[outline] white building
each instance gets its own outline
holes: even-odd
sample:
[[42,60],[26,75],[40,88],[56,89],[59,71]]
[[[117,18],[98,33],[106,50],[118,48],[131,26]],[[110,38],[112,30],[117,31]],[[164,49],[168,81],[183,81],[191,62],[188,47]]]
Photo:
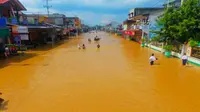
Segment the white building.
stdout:
[[132,29],[140,29],[144,32],[143,33],[147,34],[149,38],[152,38],[154,35],[149,31],[152,30],[158,30],[162,27],[156,24],[158,23],[156,22],[157,18],[163,14],[164,10],[164,8],[135,8],[130,10],[128,16],[128,20],[133,20],[137,23],[136,24],[131,25]]

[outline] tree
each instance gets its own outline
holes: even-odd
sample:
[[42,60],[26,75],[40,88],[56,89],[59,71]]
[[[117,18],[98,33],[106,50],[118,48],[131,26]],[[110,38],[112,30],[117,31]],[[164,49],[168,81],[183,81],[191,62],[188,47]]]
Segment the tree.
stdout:
[[158,40],[161,40],[166,43],[168,44],[172,44],[176,39],[175,39],[178,35],[177,23],[179,22],[177,18],[178,18],[180,17],[176,16],[178,12],[177,11],[175,8],[171,7],[172,8],[168,8],[160,18],[158,18],[157,22],[158,24],[163,26],[164,27],[159,30],[161,31],[152,31],[157,34],[159,35],[157,36],[161,38]]
[[181,15],[181,18],[177,27],[178,27],[179,33],[179,37],[177,37],[177,40],[181,42],[181,43],[188,42],[190,38],[191,39],[196,40],[196,41],[200,41],[200,31],[199,33],[200,25],[200,10],[199,1],[197,0],[187,0],[183,3],[182,7],[180,7],[179,11]]
[[[157,23],[163,25],[163,28],[158,32],[154,32],[158,34],[162,41],[167,43],[168,44],[176,45],[179,43],[183,44],[183,48],[184,46],[184,44],[188,42],[191,39],[196,41],[200,41],[200,10],[199,1],[197,0],[186,0],[180,8],[171,7],[171,8],[166,9],[166,10],[163,15],[159,18],[158,19]],[[181,52],[184,53],[184,51]]]

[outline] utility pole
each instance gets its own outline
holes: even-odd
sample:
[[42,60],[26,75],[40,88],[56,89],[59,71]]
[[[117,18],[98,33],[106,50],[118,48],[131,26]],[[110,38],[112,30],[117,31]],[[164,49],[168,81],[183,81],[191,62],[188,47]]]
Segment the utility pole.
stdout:
[[47,14],[49,18],[49,9],[53,6],[49,5],[49,1],[52,1],[50,0],[44,0],[46,1],[46,5],[43,5],[45,6],[43,7],[47,9]]

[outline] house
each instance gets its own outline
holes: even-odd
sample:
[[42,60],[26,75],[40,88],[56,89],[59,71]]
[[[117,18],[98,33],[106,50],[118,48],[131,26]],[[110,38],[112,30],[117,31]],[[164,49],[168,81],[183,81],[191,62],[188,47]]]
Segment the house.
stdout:
[[20,11],[25,11],[26,9],[21,3],[19,0],[1,0],[0,3],[0,49],[6,44],[12,44],[14,43],[19,45],[21,42],[16,40],[19,40],[21,34],[23,34],[23,37],[27,37],[27,33],[29,32],[25,32],[27,28],[23,27],[24,26],[19,26],[22,22],[23,20],[22,15],[23,17],[23,13]]
[[65,25],[67,29],[66,28],[66,32],[68,32],[69,34],[69,32],[73,35],[76,33],[80,34],[79,33],[81,32],[82,26],[80,18],[76,17],[66,17],[65,20]]
[[0,11],[0,17],[2,18],[6,18],[8,23],[10,23],[19,24],[20,20],[20,14],[22,14],[21,11],[26,11],[26,9],[21,3],[19,0],[1,0],[0,3],[0,8],[1,6]]
[[78,18],[76,17],[66,17],[65,20],[65,24],[66,24],[68,28],[75,28],[76,27],[75,20]]
[[64,14],[54,13],[55,14],[50,14],[48,17],[48,23],[57,25],[63,27],[66,25],[65,22],[66,16]]
[[67,24],[68,28],[76,28],[81,29],[81,22],[80,18],[76,17],[66,17],[65,21],[66,19],[65,23]]

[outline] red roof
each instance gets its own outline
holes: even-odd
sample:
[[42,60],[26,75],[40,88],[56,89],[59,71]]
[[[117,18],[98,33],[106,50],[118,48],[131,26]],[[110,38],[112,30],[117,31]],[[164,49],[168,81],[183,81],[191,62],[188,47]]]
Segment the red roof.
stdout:
[[0,0],[0,4],[3,4],[9,1],[10,0]]
[[23,10],[27,10],[26,9],[19,0],[0,0],[0,5],[4,4],[8,2],[10,2],[11,5],[18,8],[19,11]]
[[24,10],[25,12],[26,9],[19,0],[7,0],[13,3],[15,7],[16,6],[17,6],[19,11]]

